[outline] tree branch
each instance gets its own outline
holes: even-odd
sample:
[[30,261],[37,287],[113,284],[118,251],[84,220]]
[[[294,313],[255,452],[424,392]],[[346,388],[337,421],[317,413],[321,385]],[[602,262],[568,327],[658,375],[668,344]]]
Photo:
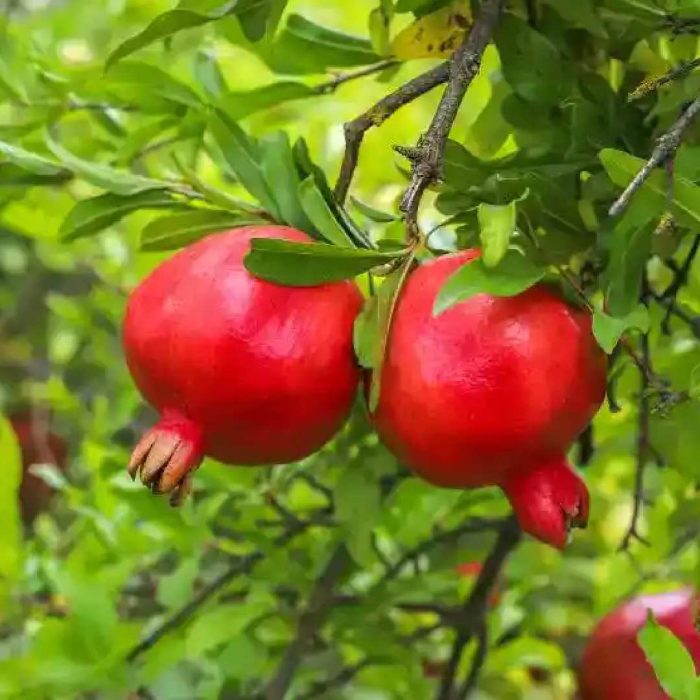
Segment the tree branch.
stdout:
[[520,541],[521,532],[514,515],[510,516],[504,523],[478,577],[470,595],[463,606],[462,624],[457,631],[450,658],[444,671],[435,700],[451,700],[456,676],[464,649],[473,635],[483,623],[488,603],[489,596],[508,557]]
[[687,282],[690,270],[700,248],[700,235],[696,235],[692,243],[689,251],[683,263],[674,274],[673,280],[660,296],[664,301],[671,302],[666,308],[666,312],[661,323],[661,330],[666,335],[670,334],[670,319],[674,311],[674,307],[677,295],[680,290]]
[[380,125],[400,108],[420,97],[448,79],[449,73],[449,63],[445,62],[425,73],[420,75],[404,84],[394,92],[383,98],[360,116],[344,125],[346,147],[337,182],[335,188],[336,199],[341,203],[345,201],[358,161],[360,149],[365,133],[371,128]]
[[357,663],[343,668],[334,676],[325,681],[315,683],[309,691],[299,696],[299,700],[311,700],[314,698],[326,695],[331,690],[336,690],[346,685],[353,680],[356,675],[362,670],[373,663],[371,659],[364,659]]
[[[641,335],[641,355],[639,403],[635,485],[633,499],[633,511],[630,524],[620,546],[620,550],[627,551],[633,538],[647,544],[649,543],[638,533],[638,522],[642,511],[644,495],[644,473],[648,457],[650,453],[650,419],[649,378],[651,371],[651,364],[650,347],[648,334]],[[642,299],[643,303],[648,304],[648,286],[644,278],[643,283]]]
[[315,584],[311,593],[305,610],[300,616],[295,637],[286,649],[275,674],[265,690],[265,700],[284,700],[295,673],[312,638],[325,619],[334,602],[334,592],[338,583],[350,568],[351,560],[345,545],[341,544],[336,548]]
[[484,620],[477,629],[477,647],[470,670],[465,681],[457,695],[457,700],[466,700],[474,689],[476,689],[481,671],[484,665],[488,651],[488,629]]
[[450,132],[467,89],[478,72],[483,54],[497,25],[504,0],[484,0],[477,18],[465,41],[455,52],[449,62],[449,77],[447,86],[428,130],[421,136],[416,147],[410,148],[395,147],[397,151],[412,161],[412,178],[400,204],[401,211],[405,214],[408,234],[413,239],[418,238],[417,215],[421,199],[427,188],[441,177],[443,152]]
[[402,62],[398,59],[390,58],[359,69],[355,71],[351,71],[339,73],[329,80],[317,85],[312,88],[315,93],[324,95],[332,93],[342,84],[383,71],[389,68],[399,65]]
[[465,534],[483,532],[498,528],[504,524],[503,518],[474,518],[456,528],[440,532],[404,553],[386,572],[382,580],[386,581],[395,578],[408,563],[416,559],[437,545],[449,543]]
[[681,144],[684,133],[700,111],[700,96],[688,106],[680,117],[669,130],[657,140],[657,144],[649,159],[609,209],[609,216],[617,216],[623,213],[629,205],[633,196],[641,187],[651,174],[655,168],[666,163],[669,159],[673,157]]

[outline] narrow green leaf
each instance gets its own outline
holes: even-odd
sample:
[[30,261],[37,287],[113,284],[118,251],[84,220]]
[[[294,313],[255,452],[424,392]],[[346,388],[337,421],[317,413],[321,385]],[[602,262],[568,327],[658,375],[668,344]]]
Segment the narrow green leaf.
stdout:
[[480,227],[480,238],[482,245],[482,259],[485,267],[494,267],[502,260],[508,249],[511,237],[515,230],[516,222],[516,202],[512,201],[505,205],[493,205],[485,203],[478,204],[477,214]]
[[0,529],[2,533],[2,545],[0,549],[0,611],[4,608],[5,601],[10,592],[11,585],[19,575],[21,570],[22,542],[18,495],[22,472],[21,452],[12,426],[4,417],[0,415],[0,480]]
[[284,102],[311,97],[318,94],[314,89],[302,83],[290,81],[282,81],[248,91],[233,91],[224,95],[219,102],[219,108],[227,114],[231,119],[238,120],[248,116],[258,111],[270,108]]
[[337,246],[353,248],[354,244],[328,204],[313,178],[306,178],[299,187],[299,194],[304,212],[325,239]]
[[211,120],[211,131],[227,163],[240,182],[278,222],[282,218],[276,204],[274,196],[264,178],[261,166],[261,152],[256,143],[235,123],[219,110]]
[[696,679],[695,666],[691,655],[681,641],[668,629],[658,624],[649,610],[647,622],[638,635],[638,640],[647,658],[653,667],[658,680],[666,693],[675,700],[696,700]]
[[358,468],[357,464],[351,463],[344,471],[337,483],[334,492],[335,512],[344,534],[348,551],[358,564],[364,566],[372,563],[374,559],[371,543],[372,531],[381,511],[381,498],[379,481],[367,470]]
[[155,18],[144,30],[119,45],[109,56],[105,65],[106,70],[125,57],[159,40],[163,39],[183,30],[196,27],[214,21],[232,13],[239,1],[234,0],[227,3],[216,12],[209,14],[203,14],[189,10],[175,9],[164,13]]
[[300,178],[288,136],[285,132],[280,131],[266,136],[261,142],[263,175],[270,191],[274,193],[277,207],[280,212],[282,222],[309,233],[313,233],[313,225],[305,213],[301,203],[300,190]]
[[205,210],[203,209],[175,214],[157,219],[148,224],[141,232],[140,249],[144,251],[159,251],[180,248],[193,242],[212,232],[219,232],[255,223],[260,223],[261,219],[255,219],[244,214],[239,215],[226,211]]
[[121,220],[130,214],[140,209],[157,209],[178,206],[174,199],[165,192],[150,190],[127,196],[123,196],[110,193],[82,201],[76,204],[64,220],[59,231],[59,237],[65,241],[69,241],[88,236],[98,232]]
[[360,364],[369,369],[373,369],[369,395],[369,408],[372,413],[378,405],[381,388],[381,375],[394,313],[402,288],[414,263],[415,253],[410,253],[401,264],[401,266],[384,279],[376,295],[366,301],[364,309],[355,321],[353,339],[355,348]]
[[244,34],[251,42],[256,42],[264,38],[266,34],[273,34],[288,0],[239,0],[236,6],[235,11]]
[[645,333],[649,330],[649,316],[647,308],[640,304],[624,317],[617,317],[611,316],[598,309],[594,310],[592,329],[597,342],[604,351],[609,354],[613,351],[623,334],[628,330],[633,328]]
[[358,210],[362,214],[372,221],[379,223],[388,223],[399,220],[399,217],[393,214],[379,210],[352,196],[350,198],[352,203]]
[[47,132],[47,144],[56,157],[69,169],[92,184],[115,194],[126,196],[149,190],[162,190],[170,187],[169,183],[152,179],[115,169],[107,165],[88,162],[71,153],[60,144]]
[[60,175],[66,171],[61,164],[29,151],[15,145],[0,141],[0,154],[8,161],[29,172],[44,176],[51,176]]
[[518,295],[541,280],[546,272],[544,268],[538,267],[516,251],[509,250],[499,264],[492,268],[487,268],[480,258],[466,263],[448,278],[439,293],[432,312],[437,315],[454,305],[480,293],[506,297]]
[[374,267],[401,256],[396,253],[386,253],[335,246],[324,243],[312,243],[306,244],[274,239],[252,239],[252,248],[245,259],[244,265],[252,274],[270,281],[293,286],[311,286],[351,278]]

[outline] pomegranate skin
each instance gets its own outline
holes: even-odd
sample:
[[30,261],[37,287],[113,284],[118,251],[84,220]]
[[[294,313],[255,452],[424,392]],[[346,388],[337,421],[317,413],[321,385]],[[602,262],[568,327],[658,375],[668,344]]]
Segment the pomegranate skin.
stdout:
[[67,447],[62,438],[50,431],[40,434],[35,434],[30,413],[19,413],[10,417],[9,421],[16,435],[20,447],[22,463],[22,476],[19,492],[20,506],[22,518],[26,525],[30,525],[40,513],[47,510],[55,491],[42,479],[29,471],[31,466],[35,464],[52,464],[62,471],[65,470],[67,458]]
[[127,363],[140,392],[162,415],[161,423],[143,439],[134,452],[130,466],[131,476],[140,467],[142,480],[158,492],[172,491],[200,462],[204,453],[231,465],[260,465],[297,461],[318,449],[339,430],[351,410],[360,375],[352,350],[352,328],[363,298],[352,281],[311,287],[286,287],[253,277],[242,265],[252,238],[273,238],[305,243],[311,240],[304,232],[276,225],[240,228],[207,237],[181,251],[157,268],[131,295],[127,308],[123,338]]
[[670,700],[656,679],[654,672],[637,641],[637,635],[647,620],[647,609],[651,609],[657,621],[676,635],[688,650],[695,661],[696,671],[700,672],[700,633],[693,625],[693,593],[689,588],[672,592],[635,598],[604,617],[596,627],[585,648],[578,674],[581,700]]
[[606,379],[606,358],[592,337],[590,313],[570,307],[546,285],[538,285],[515,297],[500,298],[480,293],[434,317],[433,304],[446,279],[462,265],[479,257],[476,249],[440,257],[418,268],[406,281],[395,311],[382,373],[380,399],[372,420],[383,441],[399,458],[427,481],[443,487],[464,488],[498,485],[505,490],[524,529],[539,538],[561,548],[566,542],[570,525],[585,525],[588,514],[588,494],[583,484],[563,457],[567,448],[589,422],[604,398]]

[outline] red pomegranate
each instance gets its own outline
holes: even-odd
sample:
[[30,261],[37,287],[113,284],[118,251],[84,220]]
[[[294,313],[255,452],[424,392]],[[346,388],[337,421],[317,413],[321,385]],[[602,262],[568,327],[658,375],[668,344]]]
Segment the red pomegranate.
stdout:
[[128,467],[133,478],[140,470],[141,480],[156,493],[173,492],[173,503],[183,499],[191,486],[191,474],[206,454],[228,464],[259,465],[297,461],[318,449],[338,431],[351,409],[360,375],[352,351],[352,326],[363,299],[352,281],[311,287],[280,286],[254,277],[242,265],[252,238],[273,238],[305,243],[311,241],[305,233],[281,226],[251,226],[211,235],[181,251],[160,266],[137,287],[129,299],[124,327],[124,345],[128,366],[141,393],[161,414],[161,420],[137,444]]
[[406,464],[428,481],[443,487],[464,488],[498,485],[505,491],[525,531],[561,549],[565,546],[571,526],[586,526],[589,507],[588,490],[566,461],[565,451],[592,418],[604,398],[606,383],[606,359],[592,336],[590,314],[567,305],[552,289],[540,283],[520,295],[507,298],[479,294],[435,316],[433,310],[435,298],[446,280],[458,267],[478,257],[479,251],[471,250],[440,257],[418,268],[407,281],[396,307],[382,373],[380,399],[372,420],[384,442]]
[[19,493],[22,520],[27,524],[31,524],[40,513],[47,509],[54,492],[50,485],[38,476],[30,472],[30,467],[35,464],[52,464],[62,471],[66,468],[67,451],[66,444],[58,435],[36,424],[29,412],[22,412],[12,415],[9,420],[17,437],[21,452],[23,470]]
[[689,588],[668,593],[638,597],[626,603],[602,619],[595,629],[585,648],[578,674],[581,700],[670,700],[658,682],[654,672],[637,640],[637,635],[646,622],[648,609],[652,611],[658,623],[667,628],[677,636],[691,654],[695,662],[696,669],[700,674],[700,631],[693,625],[693,593]]

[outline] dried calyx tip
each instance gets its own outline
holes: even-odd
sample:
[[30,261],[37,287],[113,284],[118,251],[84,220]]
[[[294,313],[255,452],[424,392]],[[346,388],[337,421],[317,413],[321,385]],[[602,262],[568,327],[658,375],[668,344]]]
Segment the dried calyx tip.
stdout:
[[203,457],[201,432],[195,424],[186,419],[169,417],[162,420],[152,429],[146,433],[136,446],[131,456],[128,466],[128,472],[134,481],[139,474],[142,482],[155,494],[171,493],[170,501],[175,507],[183,503],[192,488],[192,474],[198,467]]

